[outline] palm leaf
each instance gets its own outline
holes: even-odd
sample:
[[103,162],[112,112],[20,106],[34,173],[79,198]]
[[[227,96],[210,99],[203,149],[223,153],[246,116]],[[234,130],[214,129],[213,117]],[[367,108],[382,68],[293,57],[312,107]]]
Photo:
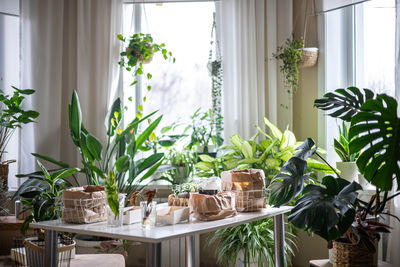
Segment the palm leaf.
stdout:
[[360,171],[368,181],[384,191],[391,191],[393,184],[393,179],[397,178],[397,183],[400,184],[400,120],[397,115],[397,103],[395,99],[386,95],[379,95],[376,99],[365,102],[361,108],[362,111],[352,118],[349,134],[351,141],[349,145],[351,153],[362,152],[356,162]]
[[361,90],[355,87],[349,87],[346,89],[338,89],[333,92],[326,93],[323,97],[314,101],[314,106],[321,110],[328,111],[327,115],[344,120],[350,122],[353,116],[357,114],[360,110],[361,106],[368,100],[375,98],[375,94],[371,90],[367,89],[363,89]]

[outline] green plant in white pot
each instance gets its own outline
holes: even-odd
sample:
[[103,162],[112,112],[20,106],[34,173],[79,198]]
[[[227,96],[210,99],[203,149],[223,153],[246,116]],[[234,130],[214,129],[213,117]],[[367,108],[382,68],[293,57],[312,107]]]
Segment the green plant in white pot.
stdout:
[[351,153],[349,146],[350,141],[349,134],[349,129],[345,121],[342,121],[342,125],[339,126],[339,138],[334,140],[334,148],[336,153],[339,157],[341,161],[336,162],[336,168],[341,172],[341,176],[351,182],[354,181],[358,182],[358,173],[359,175],[357,164],[356,166],[356,161],[360,153]]

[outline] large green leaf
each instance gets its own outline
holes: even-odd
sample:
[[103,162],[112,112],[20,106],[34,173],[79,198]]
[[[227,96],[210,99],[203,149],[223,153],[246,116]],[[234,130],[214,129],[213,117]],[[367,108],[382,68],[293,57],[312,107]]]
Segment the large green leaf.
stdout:
[[122,117],[121,110],[121,102],[120,98],[117,98],[113,103],[107,114],[105,122],[107,133],[108,136],[113,136],[116,128],[116,125],[113,126],[112,122],[113,118],[115,121],[115,114],[117,114],[117,117],[116,124],[120,121]]
[[282,132],[279,130],[277,126],[276,126],[272,123],[266,118],[264,116],[264,121],[266,125],[270,130],[272,135],[279,140],[282,140],[283,136]]
[[74,89],[72,96],[71,102],[69,105],[69,124],[71,132],[72,137],[75,141],[80,140],[81,131],[82,119],[82,114],[78,96],[77,92]]
[[59,166],[63,168],[69,168],[69,164],[66,163],[61,161],[56,160],[53,158],[36,153],[31,153],[34,157],[45,160],[49,162]]
[[136,175],[138,175],[142,173],[145,170],[149,168],[158,162],[163,158],[164,154],[165,153],[155,153],[157,154],[153,154],[146,158],[139,164],[137,164],[137,168]]
[[305,195],[296,201],[296,205],[291,212],[289,219],[295,226],[305,230],[309,230],[319,235],[328,241],[335,240],[345,233],[353,221],[355,216],[355,206],[358,194],[357,191],[362,189],[360,185],[354,182],[350,184],[349,182],[343,179],[330,176],[325,176],[322,181],[323,187],[312,184],[307,185],[303,192]]
[[99,140],[90,134],[88,134],[86,138],[86,143],[87,147],[93,158],[97,160],[98,161],[100,161],[102,157],[102,150],[103,148]]
[[161,115],[144,130],[138,137],[136,141],[135,148],[135,152],[137,151],[140,146],[145,142],[154,130],[158,125],[160,122],[162,118],[162,115]]
[[376,99],[365,102],[361,108],[362,111],[355,115],[351,121],[351,126],[349,132],[349,137],[351,141],[349,145],[351,153],[362,152],[356,162],[360,171],[366,179],[376,186],[384,191],[391,191],[393,184],[393,179],[397,179],[397,183],[400,184],[400,120],[397,116],[397,101],[393,98],[386,95],[379,95]]
[[307,166],[307,162],[301,158],[295,157],[291,157],[285,164],[281,169],[281,172],[274,177],[271,182],[268,188],[270,192],[269,204],[279,207],[288,203],[294,198],[302,192],[304,185],[304,181],[309,178],[309,173],[306,173]]
[[130,159],[129,155],[123,155],[117,159],[115,163],[115,167],[117,172],[120,173],[128,170],[129,169],[129,165]]
[[282,139],[280,145],[280,150],[283,150],[289,147],[295,146],[297,141],[296,140],[294,133],[288,130],[285,130],[283,134]]
[[338,89],[333,92],[326,93],[321,99],[316,99],[314,102],[314,106],[320,109],[325,111],[329,111],[328,115],[337,118],[350,122],[353,116],[360,112],[360,109],[363,103],[370,99],[374,99],[375,95],[371,90],[367,89],[363,89],[361,90],[355,87],[350,87],[346,89]]

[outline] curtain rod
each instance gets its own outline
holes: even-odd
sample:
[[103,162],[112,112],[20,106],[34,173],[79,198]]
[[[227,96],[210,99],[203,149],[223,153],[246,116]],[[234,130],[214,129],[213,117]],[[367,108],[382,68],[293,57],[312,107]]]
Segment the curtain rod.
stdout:
[[346,5],[331,9],[323,11],[317,12],[315,12],[314,14],[310,14],[313,16],[320,15],[328,12],[337,10],[343,8],[344,8],[355,5],[363,3],[368,1],[372,1],[370,0],[365,0],[355,3],[353,3]]
[[153,4],[164,3],[173,3],[192,2],[218,2],[221,0],[157,0],[124,0],[123,3],[126,4],[148,4],[155,3]]

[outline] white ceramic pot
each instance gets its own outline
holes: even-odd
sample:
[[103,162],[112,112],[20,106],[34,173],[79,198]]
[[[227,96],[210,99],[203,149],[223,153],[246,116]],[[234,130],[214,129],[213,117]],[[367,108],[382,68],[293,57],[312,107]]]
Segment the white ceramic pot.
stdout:
[[356,162],[336,162],[336,168],[341,171],[340,175],[342,178],[347,180],[350,182],[354,182],[352,181],[358,182],[358,168],[356,164]]
[[246,266],[251,267],[258,267],[258,261],[255,259],[253,259],[251,258],[248,265],[245,265],[244,260],[244,254],[242,250],[240,250],[236,261],[236,266],[238,267],[242,267]]

